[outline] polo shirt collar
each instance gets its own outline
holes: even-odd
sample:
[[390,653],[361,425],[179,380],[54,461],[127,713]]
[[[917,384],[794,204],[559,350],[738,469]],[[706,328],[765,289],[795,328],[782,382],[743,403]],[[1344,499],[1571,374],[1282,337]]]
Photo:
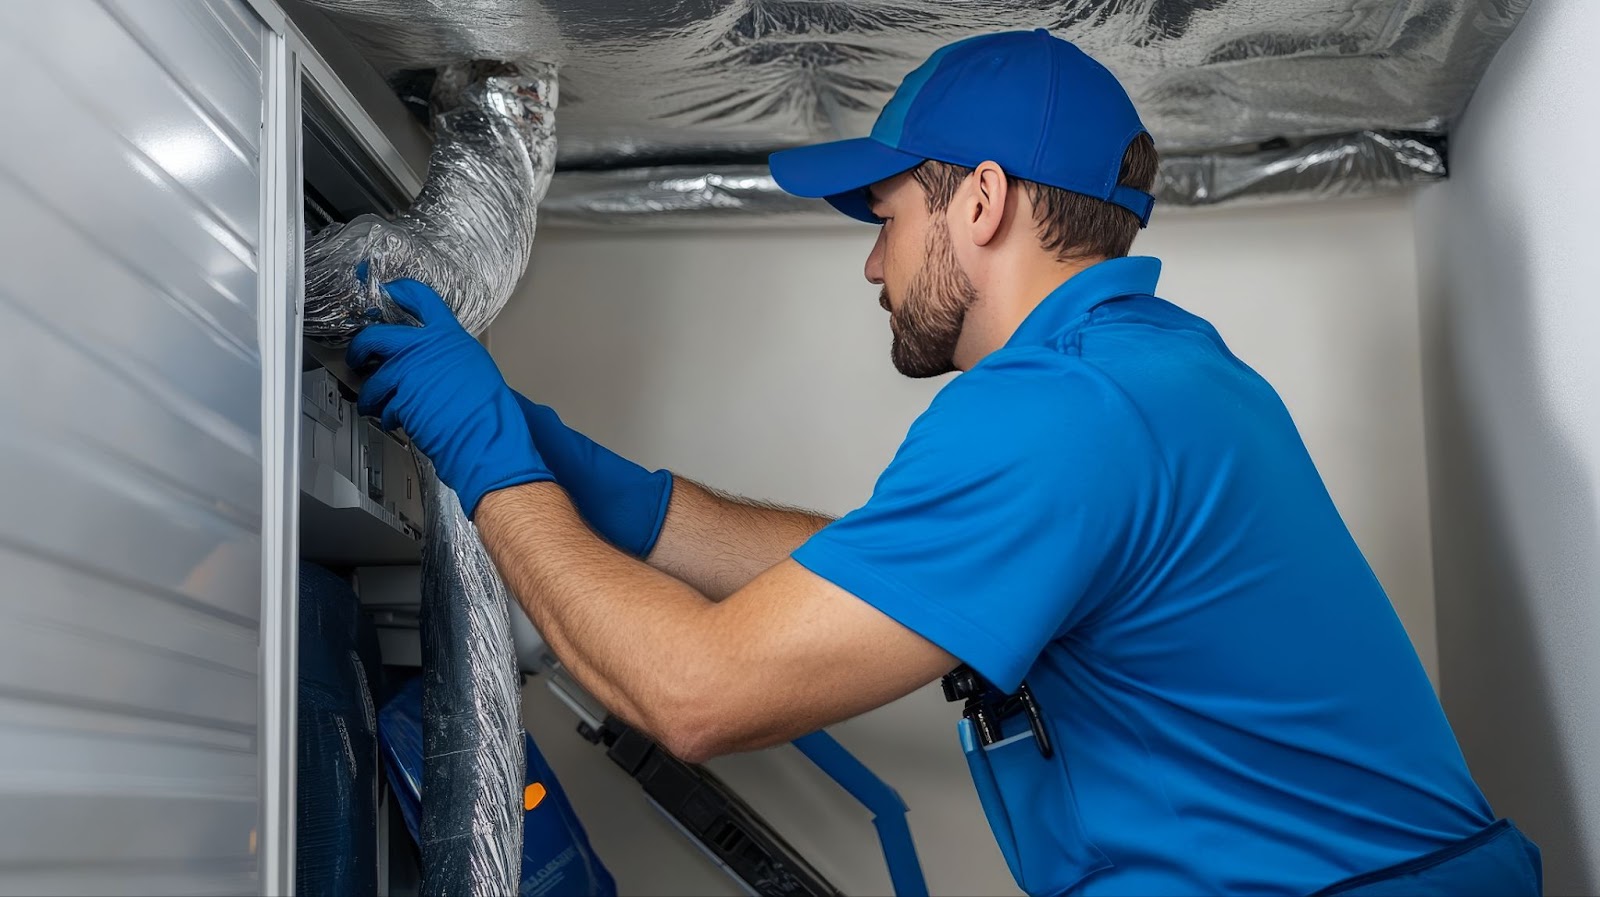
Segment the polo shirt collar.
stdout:
[[1024,320],[1007,342],[1008,347],[1048,344],[1061,334],[1070,324],[1097,306],[1111,300],[1128,296],[1153,295],[1160,275],[1161,261],[1152,257],[1123,257],[1100,262],[1074,275],[1046,296]]

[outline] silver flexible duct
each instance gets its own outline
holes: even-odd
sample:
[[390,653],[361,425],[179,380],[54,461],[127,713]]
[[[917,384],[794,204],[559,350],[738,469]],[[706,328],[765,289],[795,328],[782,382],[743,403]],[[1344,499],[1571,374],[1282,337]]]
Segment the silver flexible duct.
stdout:
[[426,511],[420,628],[423,669],[423,764],[420,833],[422,856],[421,894],[431,897],[504,897],[518,892],[522,853],[524,746],[520,716],[520,680],[512,647],[507,590],[454,492],[439,481],[430,462],[418,453]]
[[[1158,215],[1171,206],[1205,206],[1244,198],[1266,201],[1370,195],[1445,178],[1445,159],[1437,141],[1406,135],[1365,132],[1353,135],[1318,139],[1267,153],[1168,157],[1163,160],[1155,190]],[[794,197],[779,188],[764,165],[703,167],[682,166],[558,173],[541,208],[547,222],[559,226],[647,229],[685,225],[791,224],[802,220],[836,224],[845,220],[825,202]]]
[[[379,284],[397,278],[413,278],[431,285],[456,312],[463,326],[475,335],[485,329],[509,297],[527,265],[536,225],[536,211],[549,186],[556,150],[554,127],[557,80],[552,66],[477,63],[443,68],[432,92],[434,143],[425,186],[410,208],[392,222],[370,214],[317,234],[306,243],[306,336],[341,343],[372,321],[411,321],[384,296]],[[370,275],[363,282],[356,272],[361,261],[370,264]]]
[[[306,246],[305,335],[331,343],[344,342],[368,322],[410,322],[380,291],[381,282],[405,276],[435,287],[470,332],[481,332],[505,304],[527,264],[535,229],[537,205],[547,191],[554,164],[555,69],[548,65],[471,64],[442,71],[433,95],[435,143],[424,188],[410,210],[391,222],[370,215],[317,234]],[[423,557],[422,646],[424,673],[424,753],[422,821],[423,894],[498,897],[516,893],[521,861],[523,750],[518,673],[510,635],[507,591],[454,493],[439,482],[427,460],[419,457],[427,503]],[[363,263],[369,271],[363,282],[355,272]]]

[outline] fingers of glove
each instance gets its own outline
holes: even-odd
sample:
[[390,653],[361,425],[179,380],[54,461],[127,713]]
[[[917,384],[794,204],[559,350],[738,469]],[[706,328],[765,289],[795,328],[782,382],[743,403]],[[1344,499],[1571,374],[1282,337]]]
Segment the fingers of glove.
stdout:
[[401,351],[414,345],[424,338],[423,329],[411,326],[387,324],[374,324],[366,327],[353,338],[347,350],[346,361],[352,368],[359,369],[372,361],[388,359]]
[[[408,358],[390,360],[381,365],[370,375],[361,389],[357,403],[357,409],[360,414],[370,416],[380,415],[388,408],[408,376],[415,376],[411,370],[414,366],[408,363]],[[397,329],[414,330],[417,328],[397,327]]]
[[383,408],[380,419],[383,430],[392,431],[399,429],[403,423],[400,419],[400,402],[388,401]]
[[437,293],[428,285],[413,279],[400,279],[384,283],[384,289],[394,303],[411,314],[425,326],[448,322],[457,322],[454,313]]
[[386,368],[381,368],[362,388],[357,399],[357,412],[364,416],[376,416],[386,413],[394,397],[398,384],[398,378],[392,376],[380,379]]

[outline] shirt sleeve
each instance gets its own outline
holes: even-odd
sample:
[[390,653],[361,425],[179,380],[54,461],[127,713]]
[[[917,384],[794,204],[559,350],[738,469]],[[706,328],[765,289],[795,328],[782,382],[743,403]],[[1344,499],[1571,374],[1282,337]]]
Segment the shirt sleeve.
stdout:
[[1141,418],[1113,383],[1079,359],[1043,350],[1003,350],[946,386],[915,424],[865,505],[829,525],[796,550],[792,558],[965,662],[1001,690],[1014,691],[1047,643],[1111,595],[1144,553],[1143,546],[1159,523],[1165,473]]

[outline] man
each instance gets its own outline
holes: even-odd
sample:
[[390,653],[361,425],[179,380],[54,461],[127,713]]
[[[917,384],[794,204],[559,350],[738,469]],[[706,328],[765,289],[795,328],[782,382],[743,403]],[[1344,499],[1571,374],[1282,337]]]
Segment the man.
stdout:
[[510,587],[568,670],[614,712],[689,761],[777,744],[890,702],[958,668],[978,697],[959,729],[985,811],[1020,887],[1033,894],[1335,893],[1538,893],[1537,848],[1489,812],[1392,607],[1344,526],[1278,396],[1201,320],[1155,297],[1158,261],[1124,256],[1150,212],[1156,153],[1131,103],[1111,74],[1071,45],[1041,32],[990,35],[944,47],[906,78],[867,138],[788,151],[771,158],[779,184],[882,227],[865,268],[890,316],[895,367],[914,378],[960,371],[916,422],[865,506],[837,521],[734,499],[628,462],[565,427],[551,410],[518,396],[434,293],[412,280],[387,286],[423,326],[372,326],[351,345],[352,364],[384,360],[361,394],[361,409],[405,430],[459,495]]

